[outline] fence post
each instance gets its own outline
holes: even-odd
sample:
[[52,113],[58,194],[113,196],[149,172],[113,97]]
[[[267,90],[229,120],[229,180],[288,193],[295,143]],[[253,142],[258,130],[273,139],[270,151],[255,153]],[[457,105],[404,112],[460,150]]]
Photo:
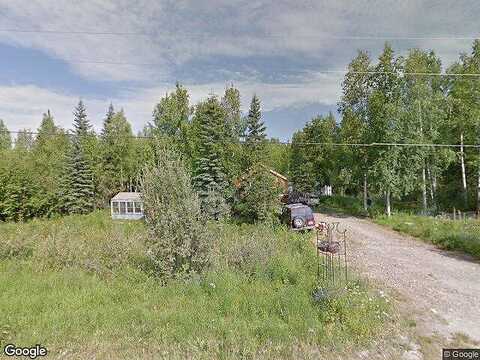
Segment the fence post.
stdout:
[[456,220],[456,210],[454,206],[453,211],[453,220]]

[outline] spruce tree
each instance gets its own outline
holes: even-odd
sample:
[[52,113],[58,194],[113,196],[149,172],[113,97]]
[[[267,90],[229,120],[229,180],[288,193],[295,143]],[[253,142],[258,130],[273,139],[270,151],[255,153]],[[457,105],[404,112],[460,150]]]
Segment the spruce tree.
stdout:
[[85,145],[87,142],[87,137],[91,135],[91,126],[88,120],[85,106],[81,100],[74,111],[74,131],[72,135],[70,150],[67,156],[64,172],[61,182],[61,194],[63,209],[66,213],[87,213],[93,209],[94,203],[94,188],[93,173],[85,153]]
[[264,155],[266,134],[266,127],[264,123],[261,119],[261,105],[259,99],[255,94],[252,99],[247,119],[247,126],[245,139],[246,153],[244,158],[245,160],[245,168],[248,168],[262,160]]
[[101,134],[102,138],[105,138],[106,134],[107,136],[107,131],[111,123],[113,118],[115,115],[115,111],[112,103],[110,103],[109,107],[106,114],[103,125],[103,128]]
[[200,104],[197,108],[195,116],[198,123],[198,135],[199,139],[198,148],[198,156],[196,161],[194,181],[195,186],[199,192],[201,199],[204,200],[211,194],[209,192],[214,191],[223,195],[226,186],[225,175],[221,160],[220,151],[220,143],[224,117],[223,110],[217,98],[213,95],[204,103]]
[[4,150],[8,150],[11,149],[12,143],[12,141],[10,133],[9,133],[7,128],[3,121],[3,120],[0,119],[0,151]]

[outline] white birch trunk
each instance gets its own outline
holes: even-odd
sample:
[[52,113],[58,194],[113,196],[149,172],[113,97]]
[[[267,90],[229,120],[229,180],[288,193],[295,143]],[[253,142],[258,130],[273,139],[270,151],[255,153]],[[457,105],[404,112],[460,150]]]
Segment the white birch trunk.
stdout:
[[435,199],[434,192],[434,180],[432,176],[432,173],[429,166],[426,167],[427,173],[427,177],[429,185],[429,193],[432,204],[434,203],[434,197]]
[[385,198],[386,204],[386,213],[389,218],[391,216],[391,212],[390,195],[390,190],[387,190],[385,194],[386,200]]
[[425,166],[423,166],[422,171],[422,205],[424,213],[426,214],[427,210],[427,205],[428,207],[427,200],[427,195],[426,176],[426,170]]
[[477,214],[477,218],[479,214],[480,216],[480,163],[478,167],[478,171],[477,190],[477,209],[476,207]]
[[466,206],[467,204],[467,190],[466,173],[465,166],[464,145],[464,138],[463,131],[460,135],[460,155],[461,163],[462,181],[463,193],[465,204]]
[[368,202],[367,187],[368,189],[367,180],[367,175],[365,172],[364,176],[363,185],[363,200],[364,210],[367,211],[368,209]]

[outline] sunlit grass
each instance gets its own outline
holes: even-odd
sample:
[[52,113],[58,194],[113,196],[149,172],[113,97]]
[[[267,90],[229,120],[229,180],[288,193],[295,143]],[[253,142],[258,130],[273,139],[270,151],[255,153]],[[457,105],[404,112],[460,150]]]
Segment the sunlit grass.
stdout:
[[395,230],[423,239],[434,244],[442,249],[453,250],[459,250],[480,259],[480,221],[476,220],[462,220],[458,221],[422,216],[418,216],[399,213],[389,218],[384,216],[374,220],[380,224],[388,226]]
[[292,233],[283,228],[255,225],[212,224],[212,261],[208,270],[187,280],[173,280],[164,285],[147,270],[143,240],[147,232],[142,222],[115,222],[100,212],[86,216],[76,216],[50,220],[38,220],[25,224],[0,224],[0,246],[2,257],[0,264],[0,343],[13,342],[20,344],[43,344],[56,354],[67,353],[71,359],[103,354],[105,358],[120,357],[154,357],[158,353],[165,357],[248,358],[267,354],[272,358],[290,358],[298,354],[299,348],[306,352],[321,349],[326,353],[368,343],[371,338],[380,334],[389,310],[388,304],[360,283],[355,282],[340,296],[321,303],[313,302],[312,293],[316,286],[316,258],[309,236]]

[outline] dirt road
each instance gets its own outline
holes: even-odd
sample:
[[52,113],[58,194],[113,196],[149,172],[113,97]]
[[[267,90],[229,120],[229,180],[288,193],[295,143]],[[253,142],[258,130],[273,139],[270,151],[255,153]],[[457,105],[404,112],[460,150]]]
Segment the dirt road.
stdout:
[[443,251],[421,241],[384,228],[369,221],[348,216],[316,214],[317,221],[340,222],[340,228],[348,229],[350,248],[349,255],[351,263],[365,276],[394,291],[409,314],[423,336],[429,336],[451,341],[460,337],[473,344],[480,341],[480,263],[456,253]]

